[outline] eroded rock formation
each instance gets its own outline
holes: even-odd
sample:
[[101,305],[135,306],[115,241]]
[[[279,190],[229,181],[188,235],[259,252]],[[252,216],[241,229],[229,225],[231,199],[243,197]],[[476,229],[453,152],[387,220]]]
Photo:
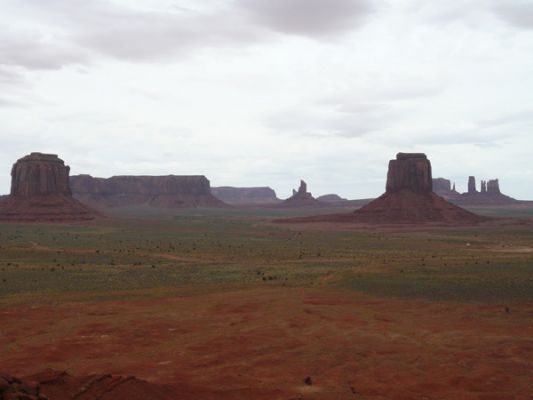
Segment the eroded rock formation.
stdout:
[[[489,206],[510,205],[519,203],[519,201],[501,193],[500,187],[498,179],[488,180],[481,180],[481,188],[479,192],[475,189],[475,177],[469,177],[469,188],[467,193],[464,193],[452,199],[453,203],[463,206]],[[472,182],[474,182],[473,189],[472,188]]]
[[137,206],[141,205],[166,208],[193,207],[220,207],[227,205],[212,195],[209,180],[204,176],[177,176],[173,175],[163,176],[116,176],[109,178],[96,178],[89,175],[80,175],[69,178],[74,197],[85,203],[97,208]]
[[406,189],[416,193],[430,193],[432,190],[432,176],[431,165],[425,154],[417,153],[398,153],[397,158],[389,162],[386,189],[386,193],[394,193]]
[[289,198],[284,201],[279,205],[282,207],[297,207],[320,206],[324,204],[313,197],[311,193],[307,191],[307,185],[305,181],[301,180],[298,190],[293,190],[293,195]]
[[12,180],[11,187],[11,195],[25,197],[56,194],[67,195],[71,195],[69,184],[69,177],[70,167],[66,166],[63,161],[57,155],[38,153],[33,153],[20,159],[13,165],[11,173]]
[[432,175],[430,162],[424,154],[398,153],[396,160],[390,161],[387,178],[386,191],[382,196],[350,214],[343,214],[298,218],[281,221],[285,222],[348,222],[368,224],[425,224],[429,223],[440,224],[471,224],[484,221],[486,218],[471,213],[445,200],[432,191]]
[[440,196],[448,200],[459,196],[459,194],[456,190],[454,182],[452,187],[452,184],[450,180],[443,178],[433,178],[433,191]]
[[488,195],[500,195],[501,193],[499,185],[499,180],[497,179],[493,179],[495,180],[489,180],[486,185],[487,190],[486,190]]
[[354,213],[357,220],[362,222],[379,223],[467,223],[475,223],[483,220],[483,218],[464,210],[436,195],[432,189],[432,175],[430,162],[424,154],[409,154],[399,153],[396,160],[392,160],[389,164],[389,169],[386,193]]
[[468,180],[468,193],[473,194],[478,193],[476,187],[476,179],[474,176],[470,176]]
[[33,153],[20,159],[13,166],[12,171],[11,194],[0,201],[0,219],[14,221],[67,221],[86,220],[94,218],[96,213],[88,207],[75,200],[72,196],[69,184],[69,173],[70,169],[57,155],[38,153]]
[[276,192],[269,187],[250,187],[246,188],[234,187],[215,187],[211,189],[211,193],[219,199],[228,204],[237,205],[269,205],[279,203],[281,200],[277,198]]

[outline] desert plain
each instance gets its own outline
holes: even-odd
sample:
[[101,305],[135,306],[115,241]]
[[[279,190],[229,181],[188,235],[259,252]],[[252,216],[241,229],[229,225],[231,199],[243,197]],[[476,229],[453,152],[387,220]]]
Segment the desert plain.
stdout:
[[[504,217],[504,222],[461,227],[389,225],[376,226],[319,223],[293,224],[275,223],[276,219],[333,212],[328,209],[199,208],[167,211],[116,209],[113,214],[91,221],[57,224],[3,223],[0,227],[0,371],[23,377],[51,369],[77,376],[100,374],[131,376],[171,390],[180,399],[529,399],[533,396],[533,207],[524,204],[513,207],[488,207],[471,210],[480,214]],[[509,218],[520,218],[519,222],[509,223]]]

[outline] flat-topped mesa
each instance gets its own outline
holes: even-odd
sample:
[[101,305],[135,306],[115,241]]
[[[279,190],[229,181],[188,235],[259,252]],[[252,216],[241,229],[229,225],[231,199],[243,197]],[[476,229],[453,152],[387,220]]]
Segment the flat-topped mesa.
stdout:
[[199,175],[187,176],[165,175],[167,176],[115,176],[108,178],[96,178],[89,175],[79,175],[70,177],[70,184],[75,195],[86,194],[113,195],[138,194],[154,196],[163,195],[183,194],[198,195],[211,195],[210,181],[204,176]]
[[204,175],[180,176],[176,175],[156,176],[115,176],[108,178],[96,178],[89,175],[80,175],[69,178],[74,197],[85,203],[97,208],[104,208],[139,206],[147,206],[159,208],[215,207],[223,207],[227,205],[212,194],[209,180]]
[[395,160],[391,160],[389,163],[386,188],[386,193],[394,193],[406,189],[418,193],[431,193],[433,185],[432,180],[432,175],[431,164],[426,155],[421,153],[398,153]]
[[11,187],[11,194],[0,200],[0,220],[23,222],[55,222],[82,221],[92,219],[98,214],[72,197],[69,181],[70,168],[56,155],[52,154],[33,153],[20,159],[14,164],[11,173],[12,178]]
[[269,187],[232,187],[226,186],[224,187],[212,187],[211,192],[214,196],[228,204],[241,205],[248,205],[275,204],[281,201],[277,196],[275,191]]
[[[390,161],[387,179],[387,191],[378,198],[349,214],[321,215],[280,220],[278,222],[348,222],[366,224],[439,224],[462,225],[476,224],[487,220],[487,218],[475,215],[447,201],[432,191],[432,174],[431,163],[424,154],[413,154],[399,153],[395,160]],[[449,181],[444,185],[449,189]]]
[[52,195],[56,194],[70,196],[69,175],[70,169],[58,156],[53,154],[31,153],[31,154],[21,158],[13,165],[11,173],[12,178],[11,189],[11,196],[26,197]]
[[433,178],[433,191],[440,196],[446,199],[452,199],[460,195],[456,190],[455,182],[452,186],[452,182],[450,180],[443,178]]
[[454,190],[453,188],[452,190],[452,184],[450,180],[443,178],[434,178],[432,183],[434,192],[438,193],[441,192],[448,192]]

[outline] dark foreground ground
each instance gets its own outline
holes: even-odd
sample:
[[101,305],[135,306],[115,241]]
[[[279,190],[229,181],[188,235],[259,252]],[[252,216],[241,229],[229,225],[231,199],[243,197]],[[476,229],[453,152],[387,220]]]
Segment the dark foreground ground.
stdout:
[[[111,218],[84,225],[0,225],[0,370],[24,377],[51,368],[79,376],[107,373],[136,377],[160,385],[188,388],[179,399],[533,399],[533,229],[532,225],[426,229],[300,226],[271,224],[270,219],[290,215],[291,211],[247,210],[192,210],[176,215],[149,213],[140,218]],[[488,215],[532,217],[532,208],[475,210]],[[316,210],[296,212],[300,216]]]

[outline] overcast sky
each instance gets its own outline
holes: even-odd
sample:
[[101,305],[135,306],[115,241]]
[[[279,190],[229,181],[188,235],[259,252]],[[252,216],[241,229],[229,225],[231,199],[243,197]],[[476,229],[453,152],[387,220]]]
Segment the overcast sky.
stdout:
[[384,191],[387,163],[398,151],[427,153],[432,162],[434,175],[456,179],[459,190],[465,190],[468,174],[482,179],[499,178],[504,192],[518,198],[533,199],[533,0],[375,0],[0,0],[0,194],[9,192],[11,163],[33,151],[56,153],[71,166],[71,174],[87,173],[103,177],[124,174],[204,174],[214,186],[271,186],[284,198],[302,177],[313,194],[337,193],[348,198],[374,197]]

